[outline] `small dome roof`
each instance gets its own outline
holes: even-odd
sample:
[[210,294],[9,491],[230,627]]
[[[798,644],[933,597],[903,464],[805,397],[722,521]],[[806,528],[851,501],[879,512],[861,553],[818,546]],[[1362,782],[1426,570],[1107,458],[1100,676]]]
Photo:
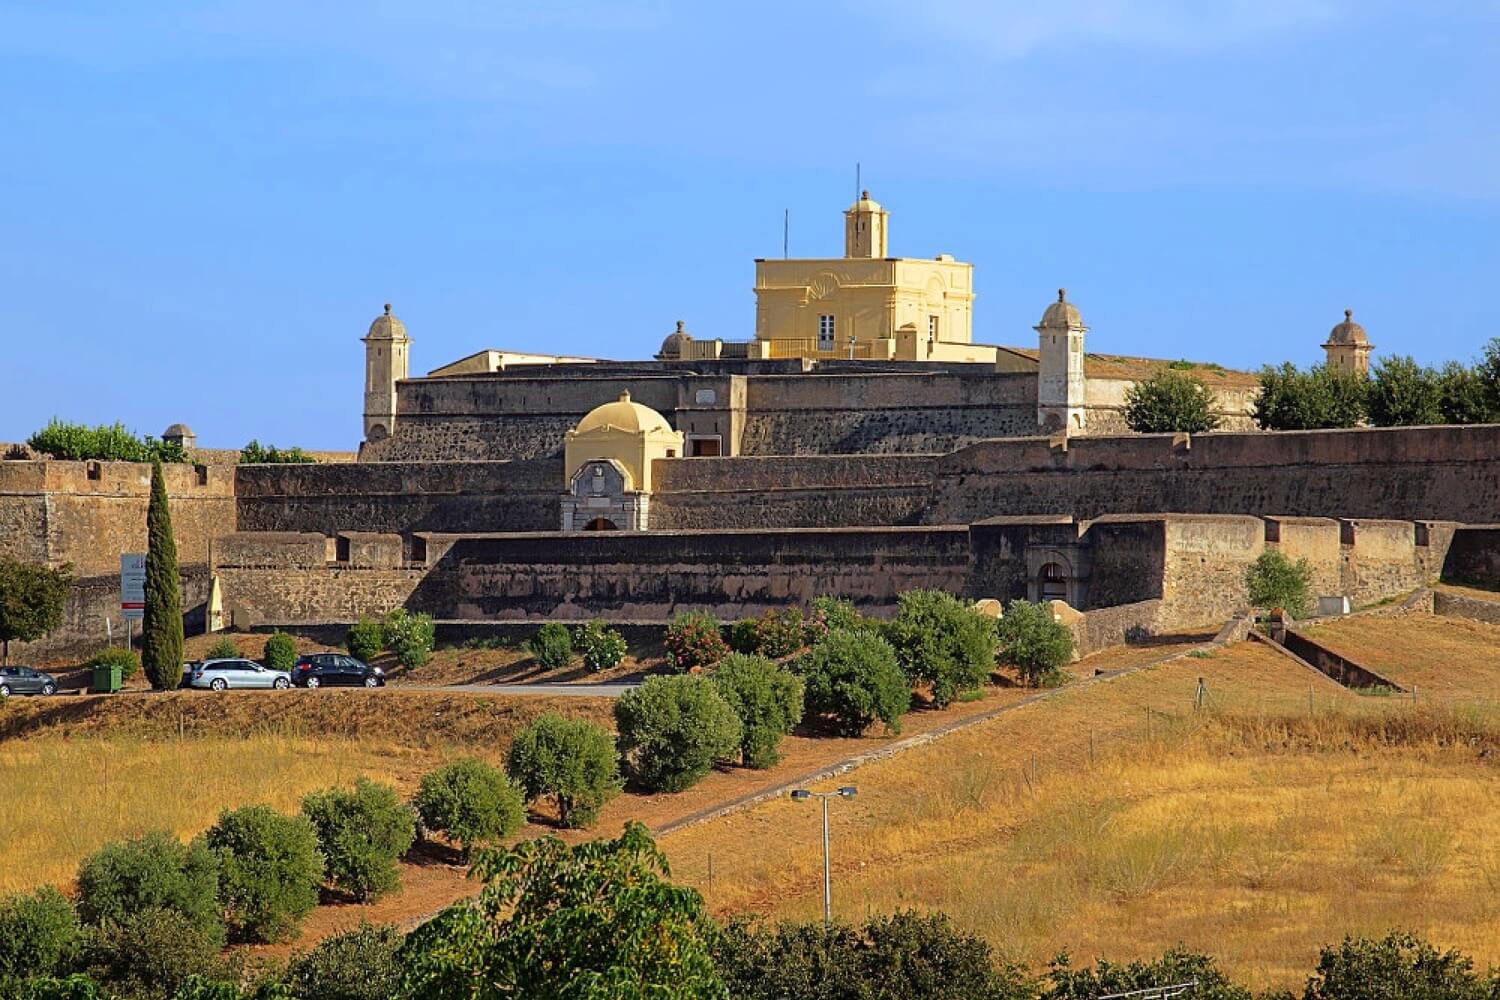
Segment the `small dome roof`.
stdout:
[[657,355],[657,359],[681,359],[683,347],[694,339],[685,330],[684,321],[678,319],[675,331],[665,338]]
[[673,432],[671,426],[661,414],[646,406],[631,401],[629,391],[621,392],[618,400],[596,407],[582,419],[574,432],[578,434],[609,429],[627,433]]
[[1331,329],[1328,344],[1333,345],[1348,345],[1369,346],[1369,340],[1363,327],[1352,320],[1352,310],[1347,308],[1344,312],[1344,320]]
[[1060,287],[1057,300],[1049,305],[1045,311],[1040,324],[1039,328],[1057,328],[1080,327],[1084,325],[1079,311],[1074,304],[1066,300],[1066,289]]
[[860,197],[848,211],[852,213],[857,212],[879,212],[883,211],[882,205],[870,198],[869,190],[865,190],[861,192]]
[[387,302],[384,306],[384,312],[373,321],[366,336],[370,339],[402,339],[407,337],[406,330],[403,323],[391,311],[391,305]]
[[163,439],[190,437],[195,436],[193,432],[189,426],[183,423],[174,423],[165,430],[162,435]]

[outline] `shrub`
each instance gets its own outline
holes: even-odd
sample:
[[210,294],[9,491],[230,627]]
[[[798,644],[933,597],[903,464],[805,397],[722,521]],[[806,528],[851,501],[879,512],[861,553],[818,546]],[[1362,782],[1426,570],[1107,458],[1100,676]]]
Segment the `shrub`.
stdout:
[[429,661],[434,643],[434,625],[430,615],[409,613],[405,608],[397,608],[387,614],[382,624],[382,639],[384,647],[394,653],[399,663],[409,670],[423,666]]
[[829,632],[835,630],[859,631],[872,627],[872,622],[859,613],[851,601],[827,596],[822,596],[814,600],[811,614],[806,621],[805,643],[810,646]]
[[297,657],[295,640],[291,635],[277,631],[266,640],[263,657],[263,663],[269,670],[290,671],[295,666]]
[[241,650],[235,641],[225,636],[214,641],[209,647],[205,655],[205,659],[238,658],[242,656]]
[[17,894],[0,900],[0,977],[50,976],[67,972],[79,954],[83,941],[83,932],[76,914],[69,900],[54,887],[48,886],[29,894]]
[[217,855],[219,867],[219,896],[230,927],[241,940],[269,942],[291,938],[303,918],[318,904],[324,868],[315,830],[305,817],[284,815],[264,805],[253,805],[222,813],[205,837],[207,845]]
[[573,645],[571,636],[566,626],[556,622],[548,622],[540,627],[528,642],[529,649],[539,664],[548,669],[555,669],[567,666],[571,661],[573,654]]
[[185,462],[188,457],[180,445],[158,440],[149,436],[142,438],[129,431],[120,423],[90,427],[86,425],[69,423],[53,418],[44,428],[32,434],[27,443],[32,450],[47,454],[54,458],[79,461],[93,460],[106,461],[150,462],[153,458],[166,463]]
[[293,957],[288,966],[285,981],[293,996],[301,1000],[387,1000],[405,995],[402,986],[403,971],[395,956],[404,941],[404,935],[393,926],[363,924],[325,939],[309,952]]
[[1456,951],[1440,952],[1427,942],[1406,933],[1394,932],[1379,940],[1346,937],[1338,948],[1322,947],[1314,975],[1308,981],[1302,1000],[1382,1000],[1389,997],[1417,1000],[1491,1000],[1500,994],[1500,977],[1493,973],[1484,977],[1474,974],[1472,960]]
[[396,862],[411,846],[415,839],[414,819],[411,810],[402,802],[393,788],[360,778],[351,789],[330,789],[308,795],[303,801],[303,812],[313,824],[329,878],[333,885],[364,902],[394,889],[400,884]]
[[1027,683],[1037,686],[1056,680],[1060,675],[1061,668],[1071,660],[1074,649],[1072,633],[1068,628],[1055,620],[1047,604],[1013,600],[997,624],[997,635],[1003,659],[1012,664]]
[[883,631],[909,681],[927,681],[931,686],[933,704],[946,707],[960,691],[976,688],[986,680],[994,666],[997,640],[993,621],[947,593],[934,590],[915,590],[900,595],[898,617],[886,624]]
[[413,803],[425,828],[442,832],[462,846],[466,854],[475,846],[496,843],[516,832],[526,820],[521,790],[500,770],[476,758],[461,758],[424,775]]
[[959,932],[945,915],[904,912],[875,918],[860,926],[836,925],[827,929],[820,923],[783,923],[771,926],[734,920],[715,941],[715,963],[732,996],[740,1000],[907,1000],[1030,1000],[1035,991],[1020,969],[997,963],[984,939]]
[[709,946],[717,930],[696,891],[669,882],[665,857],[639,822],[630,822],[617,840],[595,840],[571,846],[554,837],[524,841],[505,851],[484,852],[473,869],[486,883],[478,898],[456,904],[412,932],[398,957],[407,971],[406,985],[412,996],[426,998],[565,998],[609,1000],[730,1000],[714,968]]
[[262,445],[253,438],[241,451],[238,460],[239,464],[314,464],[317,460],[299,447],[279,448],[273,445]]
[[807,624],[800,609],[790,608],[781,610],[767,610],[760,618],[740,620],[731,626],[729,644],[735,652],[778,659],[793,654],[805,646],[807,639]]
[[86,924],[123,923],[131,916],[150,910],[165,910],[180,914],[216,944],[222,943],[223,929],[217,897],[219,880],[217,859],[201,838],[185,845],[167,832],[153,831],[134,839],[110,843],[83,861],[77,874],[79,916]]
[[695,671],[712,665],[729,652],[717,620],[710,615],[702,613],[685,613],[679,615],[667,628],[664,642],[669,666],[679,672]]
[[1126,992],[1191,981],[1196,983],[1192,990],[1193,1000],[1251,1000],[1251,992],[1230,981],[1210,956],[1192,953],[1178,947],[1169,950],[1156,959],[1136,961],[1124,964],[1100,960],[1092,967],[1073,969],[1066,953],[1054,960],[1049,968],[1048,982],[1041,993],[1041,1000],[1094,1000],[1104,994]]
[[119,666],[122,680],[127,680],[140,670],[140,658],[133,650],[117,646],[109,646],[102,649],[91,658],[86,665],[90,669],[97,667],[110,667]]
[[1219,418],[1213,411],[1214,395],[1200,379],[1168,367],[1132,384],[1126,391],[1125,420],[1130,429],[1139,433],[1155,433],[1176,432],[1197,433],[1214,430],[1219,424]]
[[347,632],[345,645],[349,653],[356,658],[367,662],[375,658],[384,648],[384,635],[381,623],[362,616]]
[[804,681],[765,658],[735,653],[725,657],[716,668],[711,678],[742,724],[741,753],[743,763],[748,767],[760,769],[772,766],[780,759],[779,743],[802,719]]
[[588,669],[595,672],[609,669],[619,664],[624,658],[628,649],[626,641],[621,633],[599,620],[594,620],[577,627],[574,644],[582,653],[584,662]]
[[867,631],[834,630],[791,665],[804,679],[806,709],[813,713],[830,718],[841,735],[858,736],[877,718],[893,733],[900,732],[900,719],[909,708],[911,696],[910,684],[898,665],[894,651],[883,637]]
[[1304,558],[1292,563],[1280,550],[1267,549],[1247,568],[1245,577],[1250,603],[1253,607],[1281,608],[1294,618],[1304,617],[1311,612],[1313,605],[1311,590],[1312,568]]
[[711,680],[700,676],[650,677],[639,687],[620,696],[614,704],[620,749],[632,776],[644,787],[653,791],[681,791],[693,785],[707,773],[716,762],[731,760],[739,750],[743,729],[736,714]]
[[7,1000],[100,1000],[101,994],[99,984],[86,974],[74,974],[63,978],[48,976],[31,977],[22,980],[0,981],[0,996]]
[[208,977],[218,970],[218,956],[223,941],[178,910],[149,908],[131,914],[122,921],[106,921],[94,935],[90,952],[91,964],[109,981],[122,987],[125,995],[150,994],[170,996],[195,977]]
[[549,795],[556,800],[561,825],[565,827],[586,827],[594,822],[601,807],[620,792],[621,786],[616,749],[610,733],[601,726],[583,719],[571,719],[549,711],[517,733],[508,752],[507,772],[520,786],[528,802]]

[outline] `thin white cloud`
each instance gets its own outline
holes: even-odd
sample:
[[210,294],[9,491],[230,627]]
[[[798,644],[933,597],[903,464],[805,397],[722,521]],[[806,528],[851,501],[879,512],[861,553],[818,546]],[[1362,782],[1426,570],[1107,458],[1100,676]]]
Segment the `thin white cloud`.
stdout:
[[998,58],[1020,57],[1049,47],[1080,43],[1176,49],[1202,49],[1227,45],[1269,34],[1336,21],[1347,13],[1345,0],[1052,0],[1043,4],[1028,0],[951,0],[922,6],[901,0],[860,0],[857,10],[878,15],[899,33],[917,33],[960,44]]

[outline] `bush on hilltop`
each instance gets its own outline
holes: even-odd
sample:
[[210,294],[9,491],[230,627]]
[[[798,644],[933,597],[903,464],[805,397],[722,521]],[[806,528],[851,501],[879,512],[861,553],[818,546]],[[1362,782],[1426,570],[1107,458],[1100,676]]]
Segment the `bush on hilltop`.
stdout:
[[934,706],[945,707],[961,692],[977,688],[986,681],[994,667],[997,641],[994,621],[948,593],[935,590],[915,590],[900,594],[898,615],[884,626],[883,633],[895,652],[898,663],[910,682],[924,681],[930,684]]
[[713,665],[730,651],[722,635],[720,624],[714,617],[705,613],[690,612],[681,614],[668,626],[664,640],[668,665],[674,670],[681,673],[693,672]]
[[62,893],[52,886],[47,886],[28,894],[16,894],[0,900],[0,982],[9,977],[50,976],[66,972],[80,953],[84,938],[83,931],[72,905]]
[[610,669],[622,662],[628,651],[628,646],[622,634],[601,620],[593,620],[578,627],[574,644],[582,653],[584,663],[589,670],[595,672]]
[[911,687],[897,662],[895,652],[884,638],[870,631],[834,630],[790,665],[805,681],[805,701],[807,712],[830,718],[841,736],[859,736],[878,718],[891,733],[899,733],[902,717],[910,707]]
[[648,791],[683,791],[705,776],[715,763],[732,761],[739,751],[743,728],[737,715],[711,680],[701,676],[649,677],[640,687],[620,695],[615,705],[619,749],[632,776]]
[[460,845],[467,856],[475,847],[497,844],[519,830],[526,819],[521,789],[500,770],[480,760],[471,757],[456,760],[442,766],[424,776],[413,802],[424,828],[441,832]]
[[997,624],[997,635],[1001,650],[1001,658],[1015,666],[1024,681],[1034,686],[1046,685],[1059,679],[1061,670],[1072,658],[1074,650],[1073,635],[1067,627],[1054,620],[1050,607],[1044,602],[1033,603],[1018,599],[1012,601]]
[[336,788],[310,794],[303,800],[303,812],[315,829],[328,876],[333,885],[363,902],[393,890],[399,885],[398,859],[409,850],[415,839],[414,815],[392,787],[360,778],[351,790]]
[[266,640],[263,656],[263,663],[268,669],[289,672],[295,666],[297,657],[295,640],[291,635],[277,631]]
[[549,669],[558,669],[566,666],[571,662],[573,654],[573,645],[572,638],[566,626],[557,622],[549,622],[542,625],[528,642],[528,647],[533,656],[542,667]]
[[1311,613],[1314,601],[1311,593],[1312,569],[1306,559],[1299,559],[1295,564],[1278,549],[1266,549],[1246,570],[1245,579],[1251,606],[1261,608],[1280,608],[1293,618],[1302,618]]
[[386,615],[381,627],[383,647],[391,651],[402,666],[409,670],[418,668],[429,662],[434,645],[435,630],[432,616],[422,613],[412,613],[403,608],[395,608]]
[[84,665],[90,669],[97,667],[120,667],[122,680],[127,680],[140,670],[140,658],[133,650],[118,646],[107,646],[97,653]]
[[507,772],[520,786],[528,802],[547,796],[554,797],[558,810],[560,824],[566,828],[591,826],[603,805],[619,794],[622,785],[614,739],[606,729],[587,720],[570,718],[549,711],[515,735],[507,756]]
[[780,740],[800,722],[803,714],[803,680],[765,657],[733,653],[721,660],[712,674],[712,680],[741,722],[742,732],[740,746],[742,761],[745,766],[757,769],[769,768],[780,760]]
[[367,663],[376,657],[385,648],[383,628],[381,623],[366,617],[361,617],[358,622],[351,626],[346,635],[346,648],[351,656]]
[[325,863],[318,851],[317,834],[306,817],[284,815],[264,805],[251,805],[221,813],[215,825],[205,835],[206,844],[217,855],[219,870],[219,896],[230,928],[240,940],[264,942],[284,941],[294,936],[301,921],[318,904]]

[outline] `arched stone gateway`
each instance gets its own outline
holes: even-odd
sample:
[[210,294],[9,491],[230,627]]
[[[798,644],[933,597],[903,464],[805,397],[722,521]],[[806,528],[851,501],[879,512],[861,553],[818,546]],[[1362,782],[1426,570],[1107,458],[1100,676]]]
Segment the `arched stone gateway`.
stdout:
[[1049,562],[1043,566],[1036,583],[1040,601],[1060,600],[1068,602],[1070,598],[1070,582],[1066,569],[1058,562]]
[[616,531],[620,528],[610,519],[601,516],[595,518],[582,527],[584,531]]
[[652,463],[658,458],[674,458],[682,454],[683,434],[674,430],[661,414],[631,400],[627,391],[615,401],[594,408],[565,439],[566,490],[561,499],[561,526],[564,531],[585,530],[648,530]]

